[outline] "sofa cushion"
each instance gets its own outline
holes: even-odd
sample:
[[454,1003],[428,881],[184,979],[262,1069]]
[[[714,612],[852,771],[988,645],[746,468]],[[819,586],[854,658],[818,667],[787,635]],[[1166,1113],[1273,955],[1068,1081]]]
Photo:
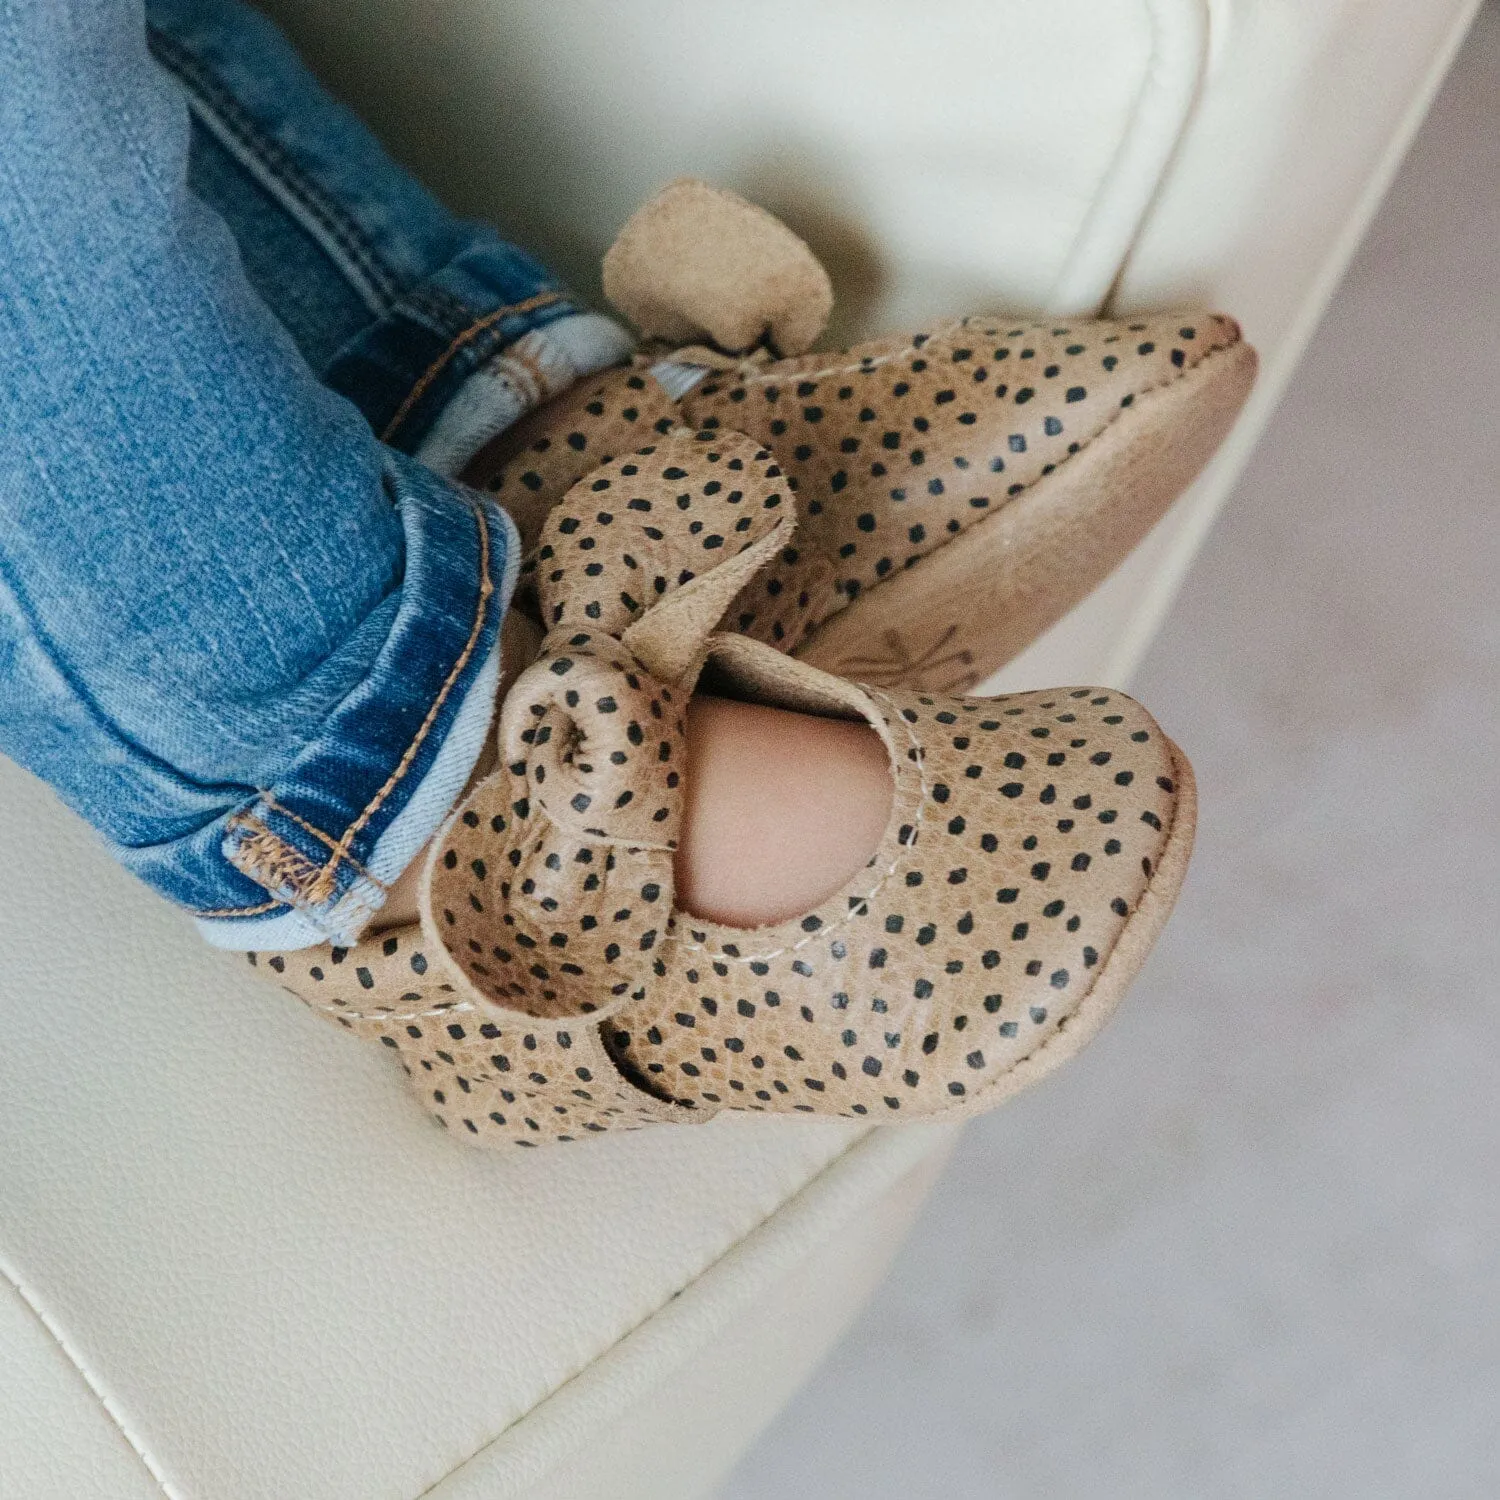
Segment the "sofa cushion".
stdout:
[[0,844],[25,854],[0,869],[4,1039],[0,1054],[0,1263],[16,1294],[4,1313],[26,1336],[0,1339],[0,1393],[45,1378],[64,1392],[36,1421],[58,1420],[57,1445],[77,1443],[98,1425],[76,1381],[82,1378],[131,1442],[179,1493],[195,1496],[417,1497],[656,1313],[855,1144],[861,1131],[837,1122],[731,1120],[497,1157],[457,1145],[413,1106],[387,1057],[341,1034],[195,936],[187,922],[115,868],[84,827],[22,771],[0,764]]

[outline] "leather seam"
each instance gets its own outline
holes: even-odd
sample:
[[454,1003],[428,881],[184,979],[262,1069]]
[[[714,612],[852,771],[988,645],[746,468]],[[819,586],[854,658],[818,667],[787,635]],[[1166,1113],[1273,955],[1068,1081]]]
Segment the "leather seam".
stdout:
[[[729,954],[720,946],[703,943],[679,942],[678,946],[682,951],[711,953],[714,957],[745,964],[766,961],[799,951],[813,943],[823,940],[859,916],[868,915],[868,904],[903,865],[909,862],[925,821],[929,789],[919,743],[909,722],[886,693],[871,688],[866,690],[871,697],[883,701],[889,711],[889,721],[899,722],[911,747],[918,752],[915,761],[920,792],[912,818],[912,835],[905,844],[900,844],[894,858],[872,887],[858,898],[860,905],[850,909],[840,918],[807,934],[797,941],[768,952],[748,954]],[[691,927],[691,918],[683,917],[685,924]]]
[[[949,325],[930,335],[919,343],[914,341],[896,350],[849,364],[828,366],[822,369],[781,373],[759,371],[746,374],[722,372],[733,376],[730,383],[746,386],[764,384],[793,384],[800,381],[817,380],[843,374],[854,374],[870,370],[911,355],[918,354],[930,344],[952,336],[965,328],[965,319],[956,319]],[[685,405],[695,392],[701,397],[704,393],[695,387],[680,398]]]
[[0,1259],[0,1273],[35,1319],[59,1353],[76,1372],[111,1424],[135,1455],[167,1500],[183,1500],[153,1462],[145,1449],[135,1438],[121,1416],[114,1410],[111,1400],[90,1374],[81,1358],[75,1354],[62,1334],[16,1273]]
[[308,1000],[297,992],[288,988],[288,993],[292,994],[310,1009],[341,1020],[381,1023],[393,1023],[475,1012],[476,1008],[472,1002],[462,1000],[419,1011],[403,1011],[392,1009],[388,1011],[366,1012],[350,1011],[337,1006]]
[[1135,406],[1135,402],[1141,398],[1175,386],[1242,344],[1242,338],[1229,343],[1212,347],[1194,365],[1177,370],[1169,376],[1130,392],[1128,404],[1119,404],[1100,428],[1079,444],[1074,451],[1064,453],[1046,472],[1039,474],[1019,491],[1007,495],[1004,504],[990,512],[990,516],[1002,513],[1012,502],[1021,500],[1026,494],[1064,468],[1067,463],[1098,443]]
[[[1210,20],[1206,0],[1138,0],[1148,36],[1146,63],[1117,139],[1051,282],[1046,300],[1053,305],[1096,308],[1108,303],[1128,263],[1185,138],[1207,76]],[[1182,71],[1181,41],[1190,34],[1197,42],[1190,77]],[[1128,225],[1121,223],[1122,191],[1136,185],[1128,200]],[[1142,179],[1143,168],[1149,172],[1149,182]]]

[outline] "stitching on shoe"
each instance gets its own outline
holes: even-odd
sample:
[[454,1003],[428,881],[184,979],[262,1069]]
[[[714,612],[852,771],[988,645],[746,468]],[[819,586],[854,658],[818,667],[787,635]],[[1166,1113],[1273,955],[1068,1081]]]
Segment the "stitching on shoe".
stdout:
[[[891,719],[900,723],[912,748],[917,752],[915,758],[920,794],[913,820],[912,838],[900,848],[895,858],[871,888],[856,899],[863,904],[871,901],[908,858],[918,841],[923,825],[929,792],[921,747],[910,724],[887,694],[867,687],[870,696],[883,701],[891,712]],[[750,963],[767,961],[802,949],[825,938],[865,912],[851,907],[844,915],[793,943],[769,952],[733,955],[711,945],[680,941],[677,946],[683,951],[710,953],[729,962]],[[690,926],[690,919],[684,916],[681,922]],[[680,919],[674,914],[674,924]]]
[[[966,327],[966,320],[959,319],[927,337],[921,345],[912,343],[883,355],[860,360],[852,364],[830,366],[824,369],[781,373],[761,372],[751,375],[732,375],[731,383],[746,385],[820,379],[839,374],[850,374],[879,367],[885,364],[917,353],[931,343],[951,336]],[[691,390],[683,399],[692,396]]]
[[[1019,491],[1006,496],[1006,504],[980,518],[979,524],[1006,509],[1011,502],[1020,499],[1033,488],[1063,469],[1069,461],[1074,459],[1094,445],[1128,412],[1134,410],[1134,402],[1139,398],[1174,386],[1233,349],[1239,347],[1241,340],[1210,349],[1194,366],[1174,370],[1169,376],[1152,384],[1143,386],[1130,392],[1131,402],[1129,406],[1117,404],[1110,416],[1096,431],[1078,445],[1076,450],[1064,453],[1051,467],[1050,472],[1039,474]],[[958,537],[942,545],[951,545]]]
[[388,442],[416,404],[459,350],[489,327],[509,316],[517,316],[565,301],[562,292],[548,291],[492,311],[476,320],[458,334],[420,377],[380,435],[380,441]]
[[325,1013],[337,1018],[356,1021],[383,1022],[423,1019],[474,1011],[476,1007],[470,1001],[457,1001],[421,1011],[403,1011],[393,1007],[385,1011],[367,1012],[352,1011],[338,1006],[308,1000],[293,990],[287,990],[311,1009]]

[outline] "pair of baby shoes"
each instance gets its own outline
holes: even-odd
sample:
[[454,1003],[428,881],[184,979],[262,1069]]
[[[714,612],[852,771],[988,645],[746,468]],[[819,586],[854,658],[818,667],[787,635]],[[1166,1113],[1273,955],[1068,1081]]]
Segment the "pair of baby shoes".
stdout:
[[[1185,874],[1196,814],[1190,766],[1142,707],[1112,689],[1070,688],[975,700],[945,695],[992,672],[1116,564],[1212,451],[1249,388],[1255,359],[1229,320],[1206,315],[1032,326],[976,317],[832,356],[799,354],[826,317],[826,280],[804,248],[770,217],[696,184],[678,184],[632,220],[606,263],[606,287],[647,333],[699,341],[589,380],[533,415],[487,458],[486,482],[515,513],[529,544],[526,602],[544,634],[535,660],[506,688],[498,719],[499,764],[457,806],[428,854],[417,925],[382,931],[353,947],[250,956],[313,1009],[394,1051],[423,1105],[456,1134],[480,1144],[529,1146],[657,1122],[701,1123],[723,1109],[903,1120],[986,1110],[1069,1058],[1107,1019],[1161,928]],[[695,689],[871,726],[887,750],[893,791],[886,832],[865,866],[824,903],[789,920],[749,931],[699,919],[675,905],[673,869],[684,805],[684,713]]]

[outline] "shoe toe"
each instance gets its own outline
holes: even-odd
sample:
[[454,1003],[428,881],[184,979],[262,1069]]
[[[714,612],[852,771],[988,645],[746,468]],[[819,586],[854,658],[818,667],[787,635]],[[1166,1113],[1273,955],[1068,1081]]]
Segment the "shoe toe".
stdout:
[[1194,820],[1190,771],[1147,712],[1124,695],[1106,690],[1074,689],[988,700],[945,699],[908,693],[870,693],[891,741],[897,785],[890,830],[867,868],[822,907],[790,922],[745,933],[678,915],[646,995],[605,1029],[609,1049],[671,1098],[765,1112],[817,1112],[892,1119],[988,1108],[1056,1067],[1104,1024],[1164,920],[1183,875]]
[[[847,602],[884,583],[1005,507],[1093,443],[1150,393],[1215,368],[1215,358],[1243,345],[1237,323],[1219,314],[1174,314],[1126,321],[1084,320],[1041,324],[973,316],[914,336],[866,343],[842,355],[788,361],[762,372],[712,379],[690,401],[693,422],[730,425],[771,446],[796,483],[804,549],[832,561],[838,594]],[[1231,359],[1222,365],[1226,379],[1244,378]]]

